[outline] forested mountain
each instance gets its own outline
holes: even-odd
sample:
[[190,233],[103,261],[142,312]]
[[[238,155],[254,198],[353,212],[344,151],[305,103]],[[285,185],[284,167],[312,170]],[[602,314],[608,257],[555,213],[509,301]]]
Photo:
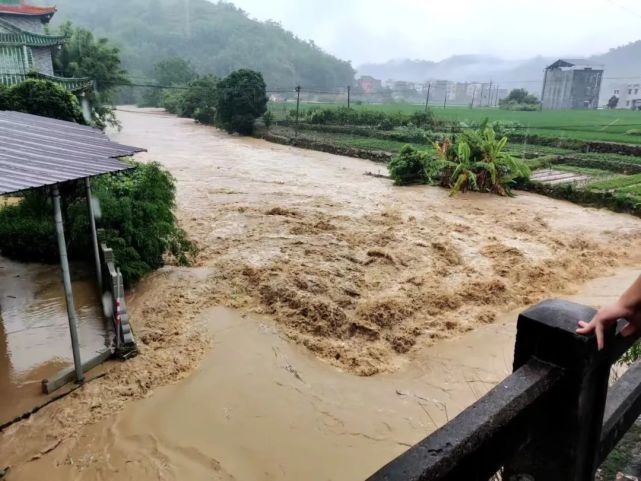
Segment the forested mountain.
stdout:
[[55,4],[59,10],[52,23],[54,28],[65,20],[90,28],[96,35],[108,37],[121,47],[123,63],[133,78],[153,78],[154,65],[167,58],[180,57],[189,60],[198,73],[212,73],[222,77],[239,68],[249,68],[262,72],[269,88],[291,88],[298,84],[326,88],[349,85],[355,73],[349,62],[340,60],[324,52],[311,41],[303,41],[273,22],[260,22],[250,19],[246,13],[229,3],[215,3],[205,0],[39,0],[39,4]]

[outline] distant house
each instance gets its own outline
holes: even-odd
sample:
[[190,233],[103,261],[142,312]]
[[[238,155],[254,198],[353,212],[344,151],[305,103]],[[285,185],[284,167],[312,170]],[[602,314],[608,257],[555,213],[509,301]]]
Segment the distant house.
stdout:
[[595,64],[583,59],[560,59],[546,68],[542,96],[542,104],[544,109],[596,109],[599,104],[599,97],[604,70],[602,65]]
[[370,76],[361,76],[357,81],[358,86],[362,92],[366,95],[370,95],[380,91],[383,87],[382,81]]
[[617,106],[618,109],[622,109],[641,110],[641,84],[636,83],[634,84],[623,84],[615,87],[613,94],[619,99]]

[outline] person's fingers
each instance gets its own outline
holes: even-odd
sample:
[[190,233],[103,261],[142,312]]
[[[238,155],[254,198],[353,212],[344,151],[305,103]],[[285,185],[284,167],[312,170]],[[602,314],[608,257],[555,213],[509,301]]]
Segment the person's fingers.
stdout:
[[621,331],[622,336],[626,337],[630,336],[634,334],[638,331],[638,327],[634,324],[630,323]]
[[579,321],[578,326],[579,324],[579,328],[576,329],[576,332],[580,334],[588,334],[594,331],[595,326],[594,321],[589,323],[585,321]]
[[598,350],[602,350],[604,346],[604,327],[602,323],[593,321],[595,325],[595,330],[597,341]]

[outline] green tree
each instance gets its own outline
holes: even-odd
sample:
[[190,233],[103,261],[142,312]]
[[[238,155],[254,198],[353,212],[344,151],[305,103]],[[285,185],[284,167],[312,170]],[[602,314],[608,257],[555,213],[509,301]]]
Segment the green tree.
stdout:
[[529,94],[527,90],[523,89],[513,89],[505,100],[509,102],[521,103],[525,103],[525,101]]
[[178,57],[172,57],[158,63],[154,66],[153,73],[154,82],[158,87],[152,88],[148,88],[143,97],[143,105],[148,106],[159,107],[163,105],[163,98],[169,89],[158,88],[160,87],[185,86],[197,77],[197,73],[188,61]]
[[513,110],[522,110],[526,111],[538,109],[540,101],[536,96],[529,94],[527,90],[523,89],[513,89],[507,97],[499,101],[499,104],[502,109]]
[[619,101],[619,97],[618,97],[615,95],[614,95],[608,100],[608,104],[607,104],[609,109],[616,109],[618,105]]
[[220,81],[218,78],[212,75],[207,75],[196,78],[189,83],[188,90],[183,93],[180,110],[180,115],[196,119],[199,123],[213,125],[216,117],[216,110],[218,98],[218,85]]
[[60,33],[66,37],[66,42],[54,57],[54,68],[57,74],[64,77],[86,77],[92,79],[95,83],[95,91],[85,92],[92,107],[93,122],[99,127],[104,128],[107,124],[118,125],[112,107],[115,89],[129,83],[126,72],[121,65],[119,49],[111,44],[107,38],[95,38],[92,32],[86,29],[74,26],[71,22],[64,22],[59,29]]
[[218,85],[216,116],[216,125],[230,132],[235,132],[245,135],[253,134],[256,120],[266,112],[267,106],[266,86],[262,74],[251,70],[242,69],[232,73],[221,81]]
[[53,118],[85,124],[80,105],[76,97],[62,87],[49,81],[37,79],[30,79],[10,87],[6,92],[6,109]]

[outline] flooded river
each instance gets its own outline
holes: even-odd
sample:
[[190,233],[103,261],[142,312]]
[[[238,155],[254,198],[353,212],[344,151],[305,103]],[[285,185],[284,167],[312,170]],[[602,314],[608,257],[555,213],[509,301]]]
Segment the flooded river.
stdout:
[[[0,424],[5,422],[43,402],[44,398],[41,394],[41,381],[51,375],[73,363],[65,300],[59,266],[37,264],[22,264],[0,257],[0,393]],[[82,356],[88,358],[103,350],[107,341],[106,328],[96,296],[95,282],[90,271],[76,264],[73,269],[72,276]]]
[[442,189],[423,186],[397,188],[389,180],[364,175],[385,170],[379,164],[237,137],[159,112],[131,109],[118,113],[124,127],[113,140],[149,148],[140,160],[159,160],[177,179],[177,218],[201,250],[191,269],[168,266],[144,281],[129,294],[129,307],[142,355],[111,367],[108,375],[0,434],[0,463],[14,465],[11,481],[45,478],[53,480],[135,480],[350,481],[362,479],[482,396],[510,371],[517,311],[546,297],[575,295],[578,301],[596,306],[612,300],[636,277],[641,261],[641,225],[639,219],[523,193],[512,199],[470,193],[452,198]]

